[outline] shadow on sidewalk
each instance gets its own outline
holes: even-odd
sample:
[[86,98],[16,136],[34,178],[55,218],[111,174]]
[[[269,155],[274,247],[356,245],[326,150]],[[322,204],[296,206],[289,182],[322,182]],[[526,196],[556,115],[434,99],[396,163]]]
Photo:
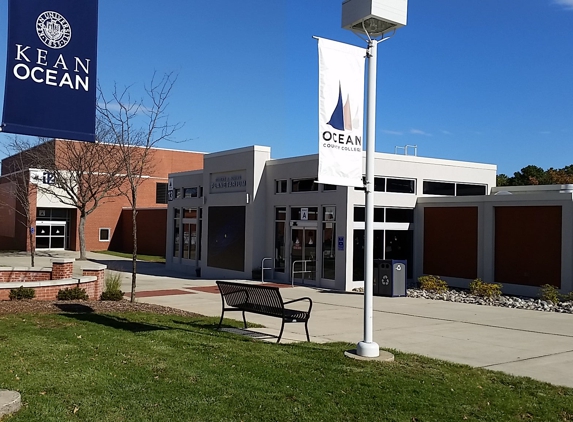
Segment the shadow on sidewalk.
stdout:
[[[137,274],[164,277],[170,277],[182,279],[194,280],[198,278],[191,274],[184,272],[179,272],[168,270],[166,269],[165,264],[161,263],[148,262],[144,261],[137,261]],[[132,271],[132,260],[94,259],[93,258],[88,261],[100,264],[106,265],[109,270],[113,271],[131,273]]]

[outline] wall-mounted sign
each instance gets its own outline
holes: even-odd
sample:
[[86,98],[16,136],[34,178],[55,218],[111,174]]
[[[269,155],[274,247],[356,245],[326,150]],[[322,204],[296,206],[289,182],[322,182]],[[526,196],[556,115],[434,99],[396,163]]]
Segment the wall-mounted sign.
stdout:
[[301,208],[300,215],[300,219],[303,220],[308,220],[309,213],[309,209],[307,208]]
[[247,189],[246,170],[241,170],[241,171],[218,173],[212,173],[210,176],[210,193],[221,193],[242,192],[246,192]]
[[338,236],[338,250],[340,251],[344,251],[344,236]]

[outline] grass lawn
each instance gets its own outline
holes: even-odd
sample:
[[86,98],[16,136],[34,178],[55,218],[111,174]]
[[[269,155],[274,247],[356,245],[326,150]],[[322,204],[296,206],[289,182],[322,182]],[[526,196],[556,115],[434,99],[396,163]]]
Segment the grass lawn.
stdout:
[[[161,263],[165,263],[165,257],[159,256],[148,255],[144,255],[138,254],[137,259],[142,261],[151,262]],[[114,256],[132,259],[132,253],[126,253],[104,250],[102,251],[93,251],[96,253],[109,255]]]
[[214,330],[217,319],[161,315],[141,313],[109,314],[77,314],[0,315],[0,387],[22,392],[23,409],[11,418],[9,422],[116,421],[397,421],[411,422],[432,421],[573,421],[573,390],[503,374],[396,352],[396,361],[392,363],[362,362],[343,357],[343,352],[355,345],[339,343],[324,344],[269,344]]

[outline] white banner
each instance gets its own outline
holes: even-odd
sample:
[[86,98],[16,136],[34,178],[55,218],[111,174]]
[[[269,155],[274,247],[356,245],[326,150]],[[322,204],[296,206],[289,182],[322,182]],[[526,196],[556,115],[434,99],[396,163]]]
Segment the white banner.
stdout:
[[363,139],[364,71],[366,50],[358,47],[325,39],[318,38],[319,58],[319,153],[318,182],[325,184],[362,187],[363,163]]

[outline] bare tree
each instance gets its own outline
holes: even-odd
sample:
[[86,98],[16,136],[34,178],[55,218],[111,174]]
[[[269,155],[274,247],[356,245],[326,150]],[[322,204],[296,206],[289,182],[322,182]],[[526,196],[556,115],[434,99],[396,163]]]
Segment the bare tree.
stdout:
[[35,237],[34,233],[35,209],[32,205],[31,198],[35,198],[37,193],[37,182],[33,178],[34,176],[29,168],[34,166],[32,159],[27,152],[32,145],[27,139],[16,136],[7,137],[7,141],[4,145],[5,152],[8,156],[3,162],[0,185],[5,194],[0,197],[0,206],[7,208],[14,212],[16,221],[25,226],[28,237],[28,242],[30,249],[30,266],[35,267]]
[[121,187],[122,194],[128,199],[132,212],[133,247],[132,256],[132,273],[131,302],[135,302],[135,295],[137,279],[137,205],[138,189],[153,169],[153,160],[154,148],[159,142],[167,140],[172,141],[172,135],[183,126],[179,123],[170,124],[167,111],[168,101],[177,78],[173,73],[168,73],[159,78],[155,73],[152,78],[150,85],[145,87],[146,97],[133,102],[130,93],[130,86],[119,90],[116,85],[111,95],[107,97],[103,93],[101,87],[97,87],[99,91],[98,110],[99,118],[109,137],[105,141],[116,144],[126,177],[126,183]]
[[121,170],[121,163],[118,157],[116,146],[90,142],[59,140],[49,140],[29,149],[26,153],[34,163],[48,175],[48,184],[37,184],[38,188],[41,193],[55,197],[60,203],[76,208],[79,212],[80,219],[78,229],[80,245],[80,259],[86,259],[85,225],[87,217],[101,204],[120,194],[119,188],[124,182],[124,174]]

